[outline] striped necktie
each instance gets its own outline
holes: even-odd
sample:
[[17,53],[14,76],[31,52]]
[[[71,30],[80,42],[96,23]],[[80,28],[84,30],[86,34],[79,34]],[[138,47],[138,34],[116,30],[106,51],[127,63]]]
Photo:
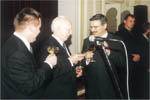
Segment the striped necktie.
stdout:
[[63,43],[63,47],[67,53],[69,57],[71,55],[68,50],[65,43]]
[[30,52],[33,53],[33,50],[31,46],[30,47]]

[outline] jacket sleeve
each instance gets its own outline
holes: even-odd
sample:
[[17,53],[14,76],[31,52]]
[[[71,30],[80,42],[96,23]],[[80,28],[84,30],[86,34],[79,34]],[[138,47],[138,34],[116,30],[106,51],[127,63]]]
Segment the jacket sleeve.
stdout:
[[15,84],[16,90],[24,94],[25,95],[30,95],[35,91],[42,86],[45,80],[51,78],[51,74],[50,72],[51,70],[48,64],[44,63],[43,63],[42,67],[39,68],[36,64],[36,63],[33,58],[26,55],[22,52],[18,52],[18,51],[14,53],[9,57],[9,59],[7,61],[8,73],[7,73],[9,78],[11,82]]

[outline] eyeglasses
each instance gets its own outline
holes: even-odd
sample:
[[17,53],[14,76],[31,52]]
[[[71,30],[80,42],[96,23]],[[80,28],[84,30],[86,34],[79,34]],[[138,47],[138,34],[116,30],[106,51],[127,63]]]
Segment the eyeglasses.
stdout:
[[90,26],[90,29],[94,28],[95,29],[99,28],[101,26]]

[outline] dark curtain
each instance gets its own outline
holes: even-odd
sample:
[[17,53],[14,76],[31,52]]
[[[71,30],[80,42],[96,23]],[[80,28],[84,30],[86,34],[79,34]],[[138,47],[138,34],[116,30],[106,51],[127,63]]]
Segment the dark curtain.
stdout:
[[141,33],[143,33],[142,25],[148,21],[148,9],[146,5],[136,5],[138,6],[134,6],[134,13],[136,21],[135,19],[135,25],[133,30],[136,36],[137,35],[141,35]]
[[37,41],[36,41],[30,45],[33,47],[34,54],[38,61],[38,53],[40,48],[40,44],[42,44],[51,34],[52,33],[50,27],[51,22],[57,15],[58,17],[58,0],[52,0],[46,1],[42,0],[38,1],[28,1],[18,0],[16,1],[1,1],[1,46],[3,46],[6,40],[12,35],[14,31],[13,20],[16,15],[19,11],[25,7],[31,7],[35,9],[41,13],[42,17],[42,24],[41,31],[38,37],[37,36]]
[[58,14],[58,0],[52,0],[46,1],[42,0],[38,1],[26,1],[19,0],[15,1],[1,1],[1,41],[2,47],[5,42],[10,36],[11,35],[13,34],[14,30],[13,24],[13,20],[17,12],[19,12],[22,8],[27,7],[31,7],[35,9],[41,13],[42,17],[42,23],[41,32],[39,36],[37,37],[37,41],[35,42],[41,42],[46,39],[49,35],[50,34],[51,34],[50,26],[52,19],[56,17]]

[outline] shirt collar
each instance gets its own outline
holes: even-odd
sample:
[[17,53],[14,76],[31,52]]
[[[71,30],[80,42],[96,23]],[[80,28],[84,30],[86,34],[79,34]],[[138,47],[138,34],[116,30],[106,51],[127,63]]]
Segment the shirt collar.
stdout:
[[25,45],[30,52],[30,49],[31,47],[29,42],[23,37],[16,32],[14,32],[14,35],[20,39],[22,40],[22,41]]
[[103,38],[107,38],[108,36],[108,32],[106,31],[104,35],[100,36]]
[[53,37],[58,41],[61,46],[63,46],[64,41],[63,43],[62,40],[61,40],[53,34],[52,33],[52,37]]

